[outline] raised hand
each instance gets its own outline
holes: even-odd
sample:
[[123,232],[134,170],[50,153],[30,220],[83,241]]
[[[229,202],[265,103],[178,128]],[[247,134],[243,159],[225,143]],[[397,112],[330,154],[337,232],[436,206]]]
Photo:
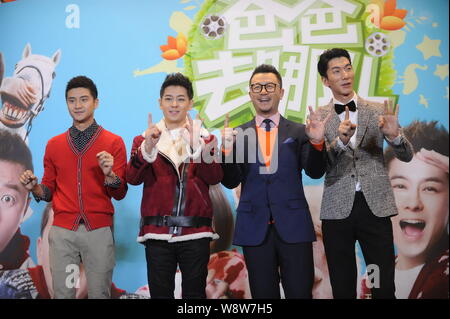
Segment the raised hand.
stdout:
[[34,187],[38,184],[38,179],[31,170],[27,170],[23,172],[19,178],[19,180],[24,186],[28,191],[32,191]]
[[378,125],[382,133],[390,140],[395,139],[400,133],[400,128],[398,120],[399,106],[397,103],[394,113],[394,108],[391,101],[384,100],[384,111],[383,115],[380,115],[379,118]]
[[149,155],[153,149],[158,142],[160,138],[161,134],[161,132],[157,127],[152,121],[152,116],[150,112],[148,115],[148,127],[145,132],[145,150]]
[[198,148],[201,144],[201,136],[200,138],[201,129],[203,122],[201,119],[199,114],[197,113],[195,120],[192,120],[192,119],[189,113],[187,115],[187,122],[184,124],[182,134],[183,139],[191,146],[192,150],[197,150]]
[[229,113],[227,113],[225,119],[224,123],[224,127],[221,131],[222,143],[224,150],[228,150],[232,149],[235,138],[236,134],[237,136],[237,131],[230,127],[229,126]]
[[4,93],[14,97],[18,99],[24,106],[29,106],[35,104],[37,101],[37,96],[33,87],[30,82],[19,78],[3,78],[2,85],[0,89],[0,93]]
[[418,152],[416,153],[416,157],[421,160],[429,164],[437,167],[441,169],[448,174],[449,172],[449,157],[441,154],[432,150],[427,150],[423,148]]
[[317,144],[321,143],[324,139],[325,130],[325,126],[327,122],[331,116],[331,111],[322,121],[319,115],[313,110],[311,106],[309,106],[309,114],[307,117],[305,130],[306,134],[309,138],[312,143]]
[[349,115],[349,109],[347,105],[345,108],[345,117],[343,121],[342,120],[338,128],[338,132],[340,140],[342,141],[344,145],[347,145],[353,135],[354,135],[357,125],[351,122]]
[[105,151],[103,151],[96,154],[99,166],[102,170],[103,174],[107,177],[112,177],[114,174],[112,170],[114,162],[114,157],[109,153]]

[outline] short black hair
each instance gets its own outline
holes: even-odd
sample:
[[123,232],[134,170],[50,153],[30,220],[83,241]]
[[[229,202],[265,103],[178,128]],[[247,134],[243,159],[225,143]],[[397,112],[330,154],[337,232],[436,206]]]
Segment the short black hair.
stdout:
[[[419,152],[423,148],[427,150],[432,150],[445,156],[449,156],[449,133],[445,127],[441,125],[438,125],[438,121],[432,121],[428,122],[415,120],[406,127],[403,128],[403,133],[412,145],[415,152]],[[384,156],[386,166],[389,166],[390,162],[395,158],[394,152],[391,146],[388,146],[385,151]]]
[[19,135],[6,130],[0,130],[0,161],[5,161],[19,164],[23,166],[25,170],[33,170],[32,157],[30,150],[24,141]]
[[76,88],[84,88],[89,89],[90,92],[94,99],[97,99],[98,95],[97,87],[96,86],[94,82],[89,78],[85,76],[77,76],[73,78],[67,83],[65,94],[66,99],[67,99],[67,95],[69,90]]
[[318,63],[318,71],[321,76],[327,79],[328,62],[333,59],[335,58],[344,57],[348,59],[351,65],[351,59],[349,54],[347,50],[340,48],[331,48],[333,49],[328,49],[326,50],[320,55]]
[[167,75],[161,87],[160,92],[160,98],[162,98],[164,94],[165,89],[169,86],[180,86],[185,88],[187,92],[189,99],[192,100],[193,98],[193,90],[192,83],[189,78],[184,75],[183,74],[178,72],[179,73],[172,73]]
[[282,78],[279,72],[273,65],[265,64],[261,64],[255,68],[251,76],[249,81],[249,85],[251,85],[251,81],[254,76],[259,73],[271,73],[275,74],[279,82],[280,88],[282,88]]

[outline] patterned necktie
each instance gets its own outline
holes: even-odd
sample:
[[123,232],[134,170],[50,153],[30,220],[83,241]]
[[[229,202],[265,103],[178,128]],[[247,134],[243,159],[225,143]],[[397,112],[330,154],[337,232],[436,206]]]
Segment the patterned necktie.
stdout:
[[340,114],[345,111],[345,106],[348,106],[349,110],[349,111],[354,112],[356,111],[356,105],[354,101],[353,100],[348,103],[349,104],[344,105],[340,104],[334,104],[336,113],[339,114]]

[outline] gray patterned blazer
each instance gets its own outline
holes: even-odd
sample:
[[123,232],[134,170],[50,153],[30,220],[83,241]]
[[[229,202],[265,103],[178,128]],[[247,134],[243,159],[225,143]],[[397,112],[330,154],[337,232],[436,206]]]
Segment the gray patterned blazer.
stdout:
[[[383,143],[384,137],[378,126],[378,116],[384,113],[384,104],[365,100],[358,96],[357,104],[358,108],[358,123],[355,147],[354,151],[349,145],[344,149],[337,145],[338,131],[340,120],[334,109],[334,105],[332,99],[328,105],[320,107],[318,111],[322,119],[330,112],[334,113],[326,124],[325,141],[327,152],[327,169],[324,184],[324,189],[321,208],[321,219],[343,219],[349,216],[354,202],[356,183],[359,179],[362,191],[371,210],[377,217],[384,217],[396,215],[397,211],[393,194],[384,161],[383,152]],[[393,148],[396,156],[400,161],[408,162],[412,159],[414,152],[412,146],[401,132],[401,144],[396,146],[386,140]]]

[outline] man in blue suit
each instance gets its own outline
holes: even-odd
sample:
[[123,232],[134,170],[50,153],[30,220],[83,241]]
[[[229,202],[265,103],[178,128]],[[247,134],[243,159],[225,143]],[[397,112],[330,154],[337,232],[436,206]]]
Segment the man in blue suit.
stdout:
[[222,131],[223,145],[222,149],[224,177],[222,183],[226,188],[234,188],[241,184],[241,195],[237,213],[235,231],[233,244],[242,246],[249,276],[250,289],[253,298],[280,298],[280,278],[286,298],[311,298],[314,274],[312,243],[315,239],[313,224],[303,189],[301,172],[303,168],[310,178],[321,178],[325,171],[324,142],[324,127],[328,117],[321,121],[311,107],[306,125],[296,123],[283,118],[278,111],[279,102],[283,97],[282,79],[277,69],[270,65],[262,64],[255,69],[250,79],[250,97],[256,112],[255,118],[235,129],[228,128],[228,114]]

